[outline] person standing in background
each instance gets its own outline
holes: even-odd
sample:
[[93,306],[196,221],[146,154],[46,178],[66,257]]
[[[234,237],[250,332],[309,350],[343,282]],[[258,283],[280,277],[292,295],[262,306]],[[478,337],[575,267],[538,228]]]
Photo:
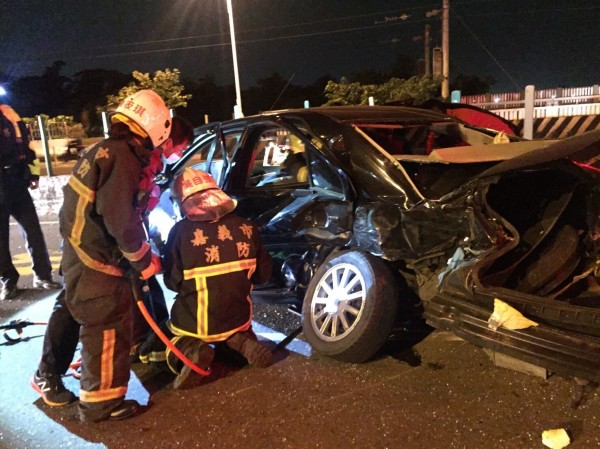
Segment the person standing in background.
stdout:
[[40,166],[35,154],[29,147],[29,136],[27,127],[16,112],[7,104],[0,103],[0,279],[1,285],[0,300],[13,299],[19,296],[18,282],[19,274],[13,263],[10,251],[9,226],[11,216],[16,220],[26,241],[26,245],[31,258],[34,276],[33,287],[44,289],[58,289],[62,286],[53,280],[51,262],[34,203],[28,189],[37,189],[39,185]]

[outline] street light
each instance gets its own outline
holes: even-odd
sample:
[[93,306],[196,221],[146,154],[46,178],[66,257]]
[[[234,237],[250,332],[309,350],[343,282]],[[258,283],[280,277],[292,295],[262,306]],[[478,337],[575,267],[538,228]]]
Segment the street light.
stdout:
[[229,19],[229,23],[231,39],[234,74],[236,94],[236,105],[234,108],[234,118],[243,117],[241,97],[241,93],[239,81],[239,77],[237,59],[236,45],[235,36],[233,15],[232,6],[231,0],[226,0]]

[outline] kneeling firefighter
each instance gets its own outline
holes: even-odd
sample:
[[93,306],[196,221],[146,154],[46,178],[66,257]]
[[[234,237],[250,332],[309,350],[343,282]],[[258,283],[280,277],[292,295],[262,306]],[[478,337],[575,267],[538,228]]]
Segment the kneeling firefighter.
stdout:
[[[164,281],[166,286],[177,293],[167,326],[173,336],[172,342],[187,357],[204,368],[208,368],[214,356],[214,348],[209,344],[222,342],[245,357],[250,364],[259,367],[268,367],[272,362],[272,352],[258,341],[251,328],[252,316],[252,305],[250,294],[253,285],[267,282],[271,278],[272,260],[262,243],[258,229],[255,224],[236,215],[234,211],[236,202],[223,192],[208,173],[188,167],[174,182],[175,197],[184,218],[174,225],[170,232],[166,247],[164,262]],[[190,372],[190,368],[182,363],[167,349],[167,362],[172,371],[179,374],[174,386],[180,385]]]

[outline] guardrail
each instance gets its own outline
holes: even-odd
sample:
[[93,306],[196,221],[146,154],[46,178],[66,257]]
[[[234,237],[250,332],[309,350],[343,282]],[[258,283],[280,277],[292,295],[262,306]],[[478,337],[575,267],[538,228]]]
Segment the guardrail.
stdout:
[[484,94],[465,96],[461,97],[461,103],[477,106],[492,111],[503,118],[515,122],[523,120],[523,136],[527,138],[533,138],[533,120],[557,117],[600,116],[600,85],[596,84],[591,86],[567,88],[560,88],[536,90],[534,86],[528,86],[521,92],[515,92],[495,94],[488,93]]
[[[562,105],[553,104],[544,106],[534,106],[534,118],[559,117],[565,117],[585,115],[600,115],[600,103],[590,103],[588,104]],[[525,110],[523,105],[519,106],[521,107],[501,109],[493,109],[493,112],[508,120],[514,121],[517,120],[523,120],[525,117]],[[478,105],[479,106],[488,109],[487,107]]]
[[[546,102],[550,102],[555,105],[576,104],[600,102],[600,85],[595,85],[591,86],[567,88],[556,88],[535,90],[534,97],[534,101],[541,106],[547,106]],[[500,93],[493,94],[489,93],[474,95],[466,95],[461,98],[461,102],[491,109],[507,109],[522,106],[525,99],[525,91],[520,92]]]

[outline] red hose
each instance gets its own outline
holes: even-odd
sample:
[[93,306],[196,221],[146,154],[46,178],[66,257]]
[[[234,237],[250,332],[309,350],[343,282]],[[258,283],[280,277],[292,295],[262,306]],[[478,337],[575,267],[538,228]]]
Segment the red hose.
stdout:
[[205,370],[197,366],[179,350],[175,346],[167,336],[163,333],[149,313],[146,307],[141,299],[137,299],[137,304],[142,314],[152,329],[161,340],[183,363],[202,376],[206,376],[210,375],[210,371]]
[[160,329],[148,311],[141,298],[142,296],[143,287],[140,285],[141,281],[137,279],[133,278],[132,281],[133,295],[140,311],[152,329],[165,345],[176,355],[178,359],[202,376],[206,376],[210,375],[210,371],[205,370],[201,368],[185,356]]

